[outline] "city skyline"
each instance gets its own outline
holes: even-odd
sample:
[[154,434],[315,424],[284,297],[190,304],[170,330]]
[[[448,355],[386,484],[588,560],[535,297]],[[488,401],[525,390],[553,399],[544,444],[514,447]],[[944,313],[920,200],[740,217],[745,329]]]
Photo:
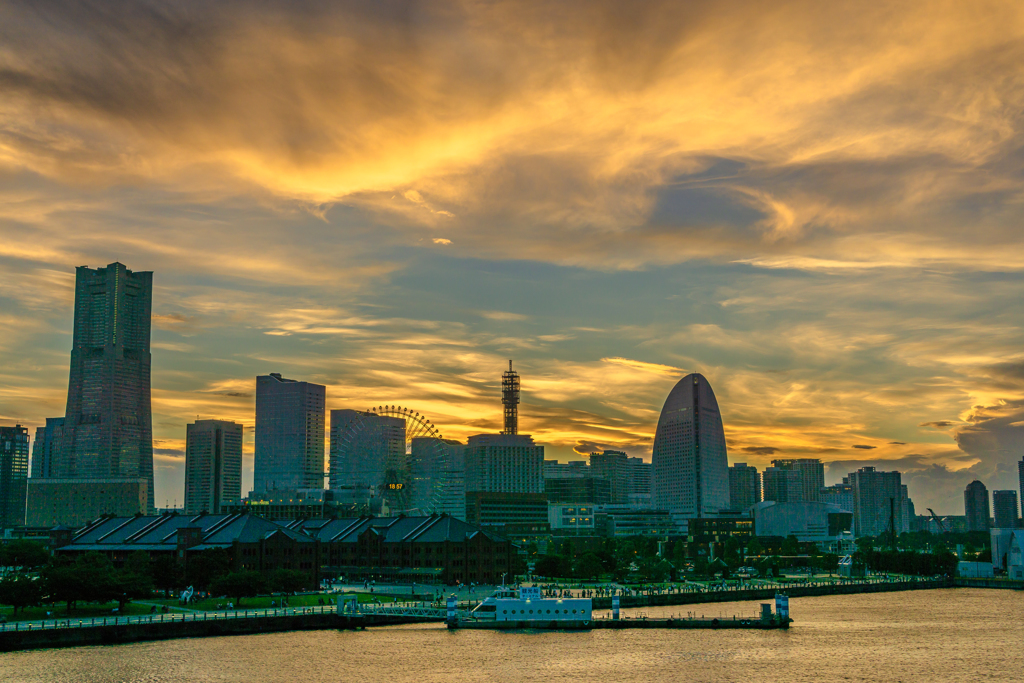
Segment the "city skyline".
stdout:
[[[1024,15],[1020,6],[860,8],[794,2],[773,10],[740,3],[742,14],[642,3],[631,10],[431,4],[403,11],[320,6],[292,12],[234,3],[155,8],[115,18],[101,5],[9,3],[2,12],[4,107],[0,114],[0,314],[9,333],[0,342],[0,424],[37,426],[65,411],[75,266],[119,262],[160,275],[154,284],[152,407],[158,506],[182,498],[185,427],[197,416],[245,424],[245,468],[251,484],[254,376],[275,372],[327,386],[328,410],[398,403],[426,413],[452,439],[501,429],[499,369],[512,357],[524,378],[520,426],[559,460],[611,448],[649,459],[658,411],[673,383],[692,371],[708,377],[722,406],[730,459],[763,468],[774,459],[822,458],[827,485],[864,466],[901,471],[914,501],[948,513],[961,511],[963,486],[977,478],[994,491],[1016,488],[1016,463],[1024,453],[1024,325],[1020,217],[1021,173],[1017,37]],[[575,39],[551,41],[542,26]]]

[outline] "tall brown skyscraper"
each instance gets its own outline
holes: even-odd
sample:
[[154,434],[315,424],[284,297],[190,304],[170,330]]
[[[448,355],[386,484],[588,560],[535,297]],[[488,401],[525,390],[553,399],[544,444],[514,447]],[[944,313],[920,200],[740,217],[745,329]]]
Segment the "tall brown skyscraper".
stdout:
[[150,348],[152,289],[152,272],[132,272],[119,262],[101,268],[78,267],[76,271],[75,307],[68,397],[60,454],[51,465],[52,477],[57,479],[122,480],[141,480],[146,487],[147,512],[154,512],[153,465],[151,410],[151,359]]

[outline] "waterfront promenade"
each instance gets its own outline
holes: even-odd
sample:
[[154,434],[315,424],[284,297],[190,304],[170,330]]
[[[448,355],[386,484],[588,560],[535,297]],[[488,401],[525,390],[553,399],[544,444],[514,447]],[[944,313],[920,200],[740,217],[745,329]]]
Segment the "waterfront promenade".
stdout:
[[[298,607],[197,611],[129,616],[110,616],[80,619],[72,618],[34,620],[0,625],[0,651],[119,643],[161,639],[302,630],[352,629],[443,620],[438,601],[400,600],[379,605],[362,603],[358,614],[341,614],[336,605]],[[742,601],[767,601],[781,591],[795,597],[919,590],[954,587],[959,580],[941,579],[887,580],[874,576],[868,579],[825,582],[781,583],[766,581],[741,586],[711,587],[700,585],[677,586],[673,589],[627,590],[609,587],[604,590],[621,592],[620,607],[630,608]],[[460,611],[469,611],[477,602],[477,593],[466,590],[466,598],[458,602]],[[611,594],[593,597],[595,610],[611,610]],[[575,588],[558,588],[578,597],[582,591],[593,592],[597,587]]]

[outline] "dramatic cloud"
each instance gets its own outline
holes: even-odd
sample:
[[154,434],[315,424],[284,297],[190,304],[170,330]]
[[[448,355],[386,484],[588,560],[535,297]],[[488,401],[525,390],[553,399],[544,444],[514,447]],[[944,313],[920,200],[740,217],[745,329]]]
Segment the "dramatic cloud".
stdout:
[[758,446],[747,446],[740,449],[741,451],[758,455],[772,455],[780,450],[774,447]]
[[428,413],[448,437],[459,438],[500,427],[499,377],[510,357],[523,375],[522,425],[560,459],[610,447],[648,458],[663,399],[680,376],[699,370],[711,379],[723,411],[730,450],[762,468],[773,456],[829,459],[833,480],[865,460],[905,467],[914,497],[956,513],[965,476],[1008,488],[1024,425],[1024,246],[1020,229],[1024,192],[1024,6],[1014,1],[873,5],[795,0],[780,2],[339,2],[266,0],[73,2],[13,0],[0,5],[0,148],[0,420],[35,425],[64,411],[75,266],[120,262],[155,273],[153,354],[154,424],[160,441],[158,499],[180,499],[180,446],[187,420],[216,416],[244,423],[250,462],[254,375],[274,371],[325,383],[330,408],[396,403]]

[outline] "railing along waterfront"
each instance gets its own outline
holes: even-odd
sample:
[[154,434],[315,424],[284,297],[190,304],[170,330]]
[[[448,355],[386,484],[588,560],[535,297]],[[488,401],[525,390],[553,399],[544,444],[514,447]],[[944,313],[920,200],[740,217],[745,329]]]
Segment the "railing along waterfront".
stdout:
[[[410,601],[379,602],[360,603],[354,612],[341,612],[335,604],[298,607],[281,607],[204,611],[166,612],[137,615],[113,615],[83,618],[64,618],[0,623],[0,632],[44,630],[165,623],[181,623],[269,617],[298,616],[309,614],[341,614],[351,616],[389,616],[444,620],[446,609],[437,602]],[[634,598],[698,594],[707,596],[746,592],[754,590],[777,591],[792,591],[796,589],[826,587],[873,587],[883,584],[899,584],[934,583],[937,579],[926,577],[869,577],[861,579],[844,579],[832,581],[803,581],[781,582],[764,579],[754,579],[738,585],[716,586],[689,584],[668,589],[608,589],[600,595],[594,591],[595,608],[602,609],[596,605],[615,593],[626,598]],[[478,601],[459,601],[460,612],[471,611]],[[570,588],[574,597],[579,596],[580,588]],[[585,588],[592,593],[594,588]]]

